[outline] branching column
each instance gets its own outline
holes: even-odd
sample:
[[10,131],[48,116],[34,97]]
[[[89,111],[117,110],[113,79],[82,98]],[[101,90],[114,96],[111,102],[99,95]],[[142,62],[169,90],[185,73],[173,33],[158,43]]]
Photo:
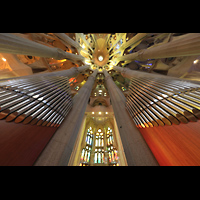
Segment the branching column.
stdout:
[[79,131],[84,115],[86,107],[87,106],[91,91],[96,77],[97,71],[96,69],[91,76],[90,74],[90,76],[87,81],[83,86],[78,92],[73,99],[73,107],[71,111],[67,117],[57,131],[51,140],[38,159],[35,164],[35,165],[40,166],[64,166],[68,165],[69,160]]
[[[69,78],[77,76],[78,74],[88,69],[89,69],[90,66],[88,65],[82,65],[84,66],[77,67],[73,67],[67,70],[65,70],[54,72],[45,73],[41,73],[25,76],[10,78],[9,79],[10,80],[25,78],[29,78],[27,79],[34,77],[55,76],[65,76]],[[2,80],[0,81],[4,81],[9,80],[7,79],[0,79]]]
[[[130,46],[134,45],[134,47],[139,44],[142,40],[143,39],[147,36],[147,33],[139,33],[136,35],[127,42],[125,43],[121,46],[120,47],[119,49],[114,52],[111,56],[112,56],[119,52],[119,51],[124,52],[125,49]],[[133,48],[132,46],[131,49]]]
[[111,77],[106,70],[104,70],[105,80],[110,96],[115,116],[120,134],[127,161],[129,166],[144,166],[142,165],[151,166],[157,166],[158,164],[151,151],[144,140],[139,131],[134,124],[127,111],[126,110],[125,105],[126,99],[123,94],[114,82]]
[[172,41],[168,43],[162,44],[158,46],[146,49],[143,49],[135,53],[130,54],[117,58],[116,60],[120,61],[127,60],[141,60],[141,61],[149,59],[153,59],[164,58],[173,57],[186,56],[199,55],[200,53],[200,34],[198,33],[189,33],[191,34],[187,34],[178,39]]
[[78,44],[80,43],[78,43],[72,39],[64,33],[54,33],[54,35],[55,35],[59,38],[60,38],[63,43],[64,41],[64,45],[66,43],[74,47],[79,51],[77,52],[83,51],[88,54],[89,53]]
[[[86,70],[89,69],[90,66],[88,65],[82,65],[84,66],[77,67],[73,67],[67,70],[65,70],[54,72],[42,74],[44,76],[67,76],[69,78],[77,76],[80,72],[81,73]],[[38,76],[40,75],[41,77],[41,74],[38,74]],[[35,77],[37,75],[36,73]]]
[[158,74],[153,74],[139,71],[135,70],[131,70],[131,69],[125,67],[125,68],[117,66],[113,66],[113,69],[116,71],[121,73],[123,77],[125,77],[129,79],[131,79],[131,78],[136,76],[141,78],[144,77],[155,78],[159,78],[157,77],[164,79],[172,79],[174,80],[179,78],[176,78],[164,75]]
[[65,58],[73,61],[76,62],[84,61],[85,59],[83,56],[79,55],[72,54],[64,51],[58,48],[52,48],[38,43],[30,40],[19,37],[18,36],[7,33],[0,33],[0,52],[5,53],[18,54],[35,56],[52,58],[50,57],[52,57],[58,60],[62,59],[66,59]]
[[87,40],[86,41],[85,37],[83,33],[76,33],[76,35],[80,37],[87,47],[89,49],[93,52],[95,51],[91,48],[91,47]]

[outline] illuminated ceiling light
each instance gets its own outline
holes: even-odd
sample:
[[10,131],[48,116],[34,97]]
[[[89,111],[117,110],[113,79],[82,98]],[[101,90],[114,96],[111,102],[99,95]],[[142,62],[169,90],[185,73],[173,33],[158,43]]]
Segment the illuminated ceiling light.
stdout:
[[108,114],[108,112],[105,113]]
[[1,59],[5,62],[7,60],[4,58]]
[[99,93],[102,93],[102,90],[99,90]]
[[67,59],[64,59],[60,60],[57,61],[61,62],[65,62],[66,60]]
[[116,63],[112,60],[110,60],[110,64],[113,65]]
[[122,87],[122,91],[125,91],[127,89],[124,87]]
[[94,112],[91,113],[94,114]]
[[194,64],[198,63],[199,60],[197,59],[193,62]]
[[101,112],[99,112],[99,115],[101,115]]
[[84,79],[81,83],[81,85],[84,85],[86,82]]
[[78,90],[79,88],[79,86],[77,86],[76,85],[75,90]]
[[103,61],[103,56],[100,55],[98,58],[98,59],[100,62]]
[[91,61],[87,59],[85,60],[85,64],[90,65],[91,65]]

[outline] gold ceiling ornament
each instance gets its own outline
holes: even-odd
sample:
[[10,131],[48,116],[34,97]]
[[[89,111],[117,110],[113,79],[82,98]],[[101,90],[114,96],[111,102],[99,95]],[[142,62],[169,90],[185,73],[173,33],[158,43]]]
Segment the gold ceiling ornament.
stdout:
[[107,64],[107,63],[109,60],[109,53],[107,49],[107,45],[106,40],[105,38],[99,38],[96,40],[96,44],[94,52],[92,55],[94,64],[96,64],[98,66],[102,67]]
[[5,81],[0,82],[0,119],[4,119],[8,122],[13,121],[16,123],[21,123],[26,124],[47,126],[54,127],[59,127],[62,122],[72,108],[72,102],[70,89],[69,84],[69,78],[62,76],[36,76],[38,77],[24,78]]
[[189,82],[176,80],[168,80],[159,78],[133,77],[130,82],[129,87],[129,93],[127,97],[126,108],[138,128],[146,128],[150,127],[176,124],[177,125],[181,123],[187,123],[190,121],[196,122],[200,117],[200,86]]

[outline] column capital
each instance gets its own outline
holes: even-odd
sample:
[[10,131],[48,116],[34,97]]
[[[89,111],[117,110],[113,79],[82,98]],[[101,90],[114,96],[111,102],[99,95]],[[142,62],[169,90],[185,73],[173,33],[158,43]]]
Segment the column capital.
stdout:
[[112,78],[107,71],[107,70],[104,69],[103,72],[105,77],[105,81],[110,80],[108,79],[112,79]]
[[121,74],[122,74],[123,77],[124,75],[124,74],[130,71],[130,69],[128,68],[122,68]]
[[66,58],[66,52],[61,49],[57,48],[56,47],[57,53],[57,54],[54,58],[58,60],[60,60],[64,58],[65,56]]
[[89,78],[92,77],[90,78],[96,79],[96,76],[98,71],[99,70],[95,69],[92,74],[91,74]]
[[88,69],[89,69],[89,65],[82,65],[84,66],[76,67],[75,66],[77,73],[80,73]]
[[143,55],[146,49],[142,49],[137,52],[138,53],[137,60],[144,61],[142,60],[146,60],[143,58]]
[[113,66],[113,68],[114,70],[119,72],[124,76],[126,72],[130,72],[131,70],[128,68],[124,68],[117,66]]

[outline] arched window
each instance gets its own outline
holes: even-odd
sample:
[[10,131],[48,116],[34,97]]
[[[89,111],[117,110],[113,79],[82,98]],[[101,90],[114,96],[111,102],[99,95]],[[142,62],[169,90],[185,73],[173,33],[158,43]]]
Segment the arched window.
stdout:
[[104,163],[104,134],[101,128],[97,129],[97,131],[95,137],[95,149],[94,158],[94,162],[95,164],[100,163]]

